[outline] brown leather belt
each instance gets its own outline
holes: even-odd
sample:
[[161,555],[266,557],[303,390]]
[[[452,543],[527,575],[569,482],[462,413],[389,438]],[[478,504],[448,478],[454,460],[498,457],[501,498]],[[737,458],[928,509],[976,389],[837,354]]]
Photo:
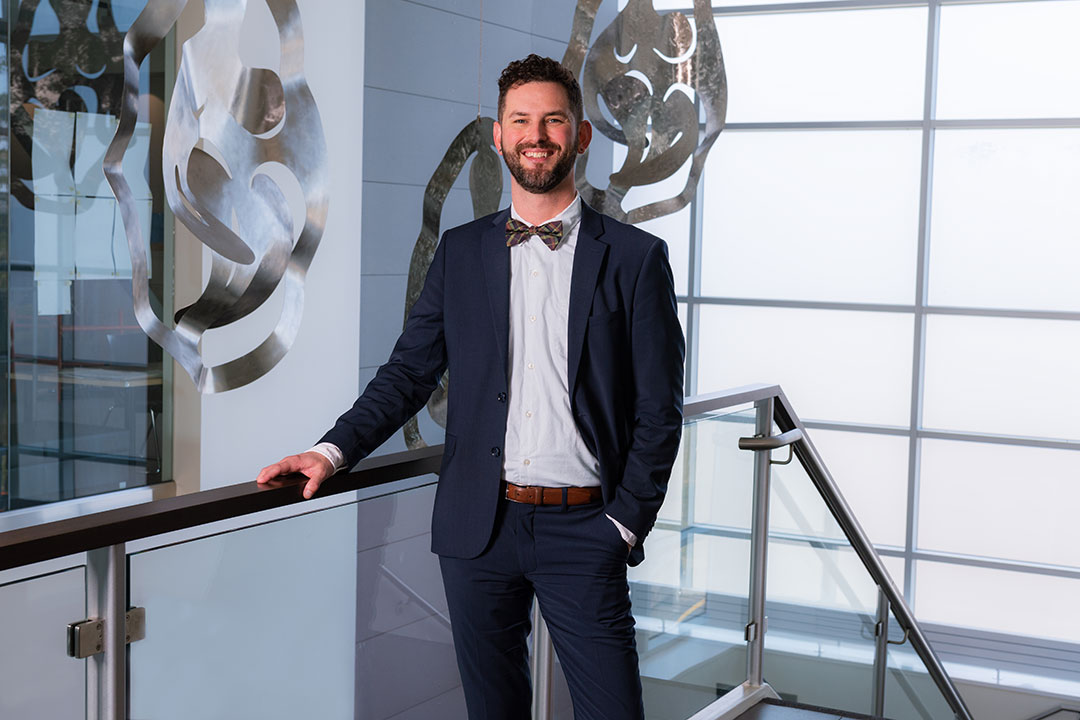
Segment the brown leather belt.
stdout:
[[521,486],[506,482],[506,497],[509,501],[535,505],[563,505],[565,492],[565,504],[569,506],[582,505],[598,502],[602,499],[602,492],[600,487],[569,487],[565,488],[534,486]]

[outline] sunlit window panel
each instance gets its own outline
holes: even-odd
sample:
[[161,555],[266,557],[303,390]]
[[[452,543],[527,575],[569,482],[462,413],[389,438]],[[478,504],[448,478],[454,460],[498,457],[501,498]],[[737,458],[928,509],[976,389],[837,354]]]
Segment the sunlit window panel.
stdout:
[[708,305],[700,307],[700,346],[697,360],[698,391],[703,393],[756,382],[777,383],[782,386],[802,418],[881,425],[908,426],[909,421],[913,325],[911,314],[798,309],[718,306]]
[[854,551],[846,546],[839,549],[814,547],[807,543],[780,542],[774,539],[769,542],[767,584],[769,602],[852,611],[870,614],[875,611],[877,599],[876,585]]
[[723,49],[730,92],[727,122],[902,120],[923,117],[927,9],[923,8],[773,14],[717,17],[717,26]]
[[1056,0],[1051,2],[1015,2],[945,6],[941,8],[940,22],[937,114],[938,118],[1019,118],[1080,117],[1080,92],[1076,91],[1080,68],[1080,47],[1075,40],[1080,21],[1080,3],[1076,0]]
[[917,562],[915,608],[921,622],[938,623],[997,632],[1059,640],[1074,643],[1080,642],[1080,624],[1076,620],[1076,610],[1080,605],[1080,580],[1027,573],[931,562]]
[[810,429],[810,436],[844,497],[874,545],[903,546],[905,541],[905,513],[907,499],[909,438],[902,436]]
[[706,296],[913,304],[915,292],[920,176],[920,133],[913,131],[805,131],[797,132],[732,132],[722,135],[706,164],[702,225],[702,294]]
[[1077,290],[1077,278],[1080,274],[1080,153],[1080,129],[1003,129],[995,130],[938,130],[935,149],[930,258],[929,300],[934,305],[1051,310],[1080,310],[1080,294]]
[[1080,354],[1080,322],[956,316],[931,316],[927,318],[923,424],[926,428],[1033,437],[1080,439],[1080,377],[1075,370]]
[[748,593],[750,573],[750,541],[745,539],[711,536],[699,534],[693,536],[692,571],[692,590],[746,597]]
[[967,442],[923,440],[919,509],[919,548],[1029,562],[1080,567],[1080,523],[1076,523],[1076,508],[1080,506],[1080,452],[1075,451]]
[[[669,259],[674,277],[676,293],[680,295],[688,295],[689,281],[689,264],[691,233],[691,206],[687,205],[678,211],[635,224],[639,227],[659,237],[667,243]],[[623,198],[622,207],[627,212],[658,202],[679,197],[686,187],[693,159],[687,159],[683,166],[671,176],[655,183],[631,188]],[[613,147],[613,170],[616,171],[623,166],[627,152],[626,147],[616,143]]]

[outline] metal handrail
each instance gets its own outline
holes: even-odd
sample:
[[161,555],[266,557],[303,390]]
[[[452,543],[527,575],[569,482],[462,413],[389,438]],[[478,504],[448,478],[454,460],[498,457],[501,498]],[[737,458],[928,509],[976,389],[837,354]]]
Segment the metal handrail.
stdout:
[[[175,497],[162,499],[12,530],[0,532],[0,570],[5,570],[91,550],[303,502],[302,490],[307,478],[295,473],[261,486],[252,481]],[[369,488],[438,471],[444,446],[438,445],[421,449],[369,458],[360,463],[352,472],[335,475],[324,482],[315,497],[323,497]]]
[[883,563],[824,464],[816,448],[805,432],[805,428],[783,392],[779,390],[774,415],[777,426],[784,432],[796,429],[803,430],[803,438],[793,445],[795,454],[866,569],[888,600],[897,621],[908,637],[916,653],[924,663],[931,678],[942,693],[952,710],[960,720],[973,720],[969,710],[917,622],[913,613],[889,575]]
[[[756,384],[687,399],[683,406],[686,420],[704,419],[709,415],[741,405],[759,405],[772,400],[772,417],[782,434],[777,436],[743,439],[739,444],[749,449],[766,450],[789,445],[813,483],[860,560],[891,606],[896,619],[951,709],[960,720],[973,720],[969,710],[917,622],[911,610],[891,579],[880,557],[843,497],[786,396],[778,385]],[[768,436],[768,431],[757,434]]]

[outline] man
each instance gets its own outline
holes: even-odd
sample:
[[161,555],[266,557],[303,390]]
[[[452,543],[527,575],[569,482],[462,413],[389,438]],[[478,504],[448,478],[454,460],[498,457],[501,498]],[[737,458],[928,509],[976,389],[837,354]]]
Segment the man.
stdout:
[[446,366],[454,379],[448,402],[445,448],[432,521],[432,548],[439,556],[470,719],[513,720],[530,718],[531,694],[526,645],[530,606],[536,595],[566,674],[577,720],[643,718],[626,568],[644,558],[642,545],[662,502],[680,435],[684,346],[664,242],[595,212],[578,198],[572,173],[577,155],[588,148],[593,128],[583,118],[581,92],[574,75],[553,60],[532,55],[509,65],[502,73],[494,143],[510,169],[512,208],[445,232],[435,254],[422,292],[389,359],[356,402],[312,451],[286,458],[260,472],[259,483],[283,473],[300,472],[310,477],[303,494],[309,498],[326,477],[361,460],[422,408]]

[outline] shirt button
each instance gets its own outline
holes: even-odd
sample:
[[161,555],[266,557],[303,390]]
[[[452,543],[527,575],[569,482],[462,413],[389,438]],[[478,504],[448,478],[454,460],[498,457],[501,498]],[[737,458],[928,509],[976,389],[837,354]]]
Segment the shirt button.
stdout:
[[523,464],[527,466],[530,465],[531,463],[530,459],[525,459]]
[[527,366],[529,370],[534,369],[535,366],[531,361]]
[[503,403],[505,403],[507,399],[507,396],[505,392],[499,392],[497,398],[498,402]]
[[534,270],[531,274],[533,277],[537,277],[539,276],[539,272]]
[[531,418],[532,416],[532,412],[530,411],[526,411],[525,415],[527,418]]
[[536,317],[535,315],[531,315],[529,318],[530,322],[534,322],[536,321]]
[[499,457],[501,454],[501,449],[498,447],[495,447],[491,448],[490,454],[495,457]]

